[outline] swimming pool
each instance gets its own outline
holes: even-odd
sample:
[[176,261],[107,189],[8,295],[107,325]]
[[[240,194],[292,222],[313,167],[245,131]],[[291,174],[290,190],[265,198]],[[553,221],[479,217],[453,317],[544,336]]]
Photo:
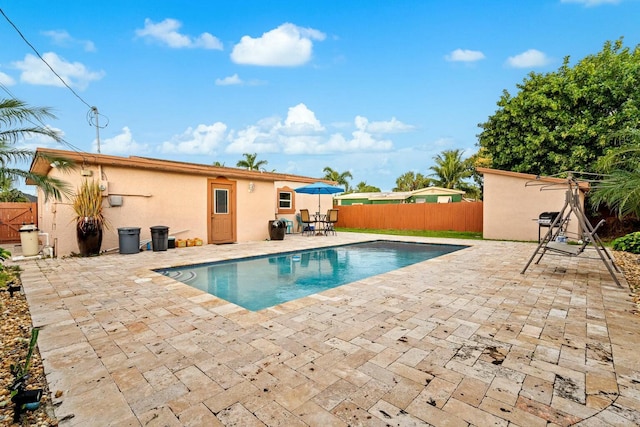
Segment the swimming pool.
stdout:
[[465,248],[468,246],[417,243],[381,240],[265,256],[239,259],[154,270],[162,274],[252,311],[256,311],[327,290],[332,288],[430,259]]

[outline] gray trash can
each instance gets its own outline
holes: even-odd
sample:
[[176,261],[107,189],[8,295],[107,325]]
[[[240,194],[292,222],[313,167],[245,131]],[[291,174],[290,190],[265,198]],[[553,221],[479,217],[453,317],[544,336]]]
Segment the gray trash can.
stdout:
[[153,226],[149,228],[151,229],[152,247],[153,251],[166,251],[168,248],[168,235],[169,227],[165,226]]
[[119,254],[131,254],[138,253],[140,249],[140,227],[125,227],[123,228],[118,228],[119,240]]

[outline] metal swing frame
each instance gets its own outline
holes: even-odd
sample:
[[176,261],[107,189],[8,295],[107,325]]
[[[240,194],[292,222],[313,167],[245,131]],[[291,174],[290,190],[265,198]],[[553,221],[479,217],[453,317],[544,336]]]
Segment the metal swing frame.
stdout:
[[[534,264],[539,263],[545,254],[563,255],[572,257],[580,255],[589,245],[593,246],[599,257],[605,265],[612,278],[618,287],[622,287],[616,273],[621,273],[610,254],[606,249],[596,231],[606,222],[602,219],[595,227],[589,222],[584,211],[581,206],[579,193],[580,189],[579,182],[568,172],[566,196],[564,205],[544,236],[539,243],[536,249],[521,272],[523,275],[535,258],[540,255]],[[582,241],[580,245],[571,245],[565,242],[558,241],[558,236],[562,236],[573,213],[582,231]]]

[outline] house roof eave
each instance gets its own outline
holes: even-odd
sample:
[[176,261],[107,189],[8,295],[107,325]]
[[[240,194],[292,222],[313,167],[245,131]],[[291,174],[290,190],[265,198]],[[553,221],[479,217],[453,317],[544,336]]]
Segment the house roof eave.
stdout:
[[[249,179],[259,181],[292,181],[304,183],[311,183],[319,181],[334,184],[332,181],[296,175],[272,172],[254,171],[245,169],[199,164],[134,156],[124,157],[92,153],[82,153],[46,148],[38,148],[35,152],[46,155],[66,158],[80,165],[112,166],[178,173],[203,176],[222,176],[239,179]],[[47,175],[52,168],[51,164],[43,157],[37,155],[29,168],[31,172],[41,175]]]

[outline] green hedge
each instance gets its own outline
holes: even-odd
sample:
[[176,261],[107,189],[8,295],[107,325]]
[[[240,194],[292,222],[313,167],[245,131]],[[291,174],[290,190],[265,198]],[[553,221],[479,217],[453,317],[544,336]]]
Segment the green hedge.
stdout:
[[612,242],[612,246],[614,250],[620,251],[624,251],[629,252],[635,254],[640,254],[640,232],[633,232],[621,237],[616,239]]

